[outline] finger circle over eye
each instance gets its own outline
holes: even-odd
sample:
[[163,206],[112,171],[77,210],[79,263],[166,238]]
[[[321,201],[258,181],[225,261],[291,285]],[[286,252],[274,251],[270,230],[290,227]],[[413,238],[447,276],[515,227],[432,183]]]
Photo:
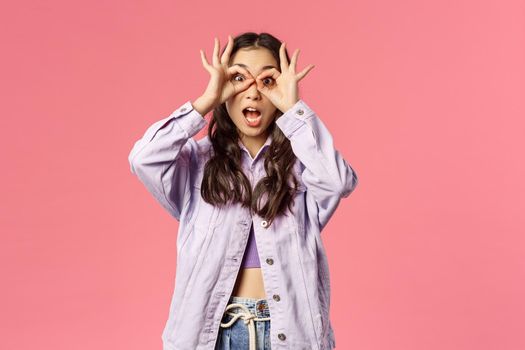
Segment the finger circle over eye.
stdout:
[[275,68],[271,68],[262,72],[258,75],[256,79],[259,80],[263,79],[267,77],[271,77],[275,79],[278,78],[281,73]]
[[237,65],[233,65],[228,67],[229,70],[241,72],[245,74],[249,72],[248,71],[242,67]]
[[230,77],[235,74],[238,73],[239,73],[243,74],[246,79],[253,78],[249,72],[245,69],[243,67],[237,66],[232,66],[227,69],[228,77]]

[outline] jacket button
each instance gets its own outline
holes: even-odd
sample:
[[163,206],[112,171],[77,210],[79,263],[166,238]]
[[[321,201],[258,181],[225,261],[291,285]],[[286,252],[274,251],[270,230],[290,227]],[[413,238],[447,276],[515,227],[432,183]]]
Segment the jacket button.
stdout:
[[278,294],[274,294],[273,297],[274,300],[276,301],[280,301],[280,296]]
[[284,333],[280,333],[279,332],[278,337],[280,340],[285,340],[286,338],[285,334]]
[[265,220],[264,219],[261,223],[261,225],[264,229],[265,228],[268,226],[268,222]]
[[266,261],[269,265],[273,265],[273,261],[274,262],[272,258],[267,258]]
[[182,112],[185,112],[186,110],[186,108],[184,107],[183,108],[182,107],[180,111]]
[[297,114],[302,115],[303,115],[304,111],[302,109],[298,109],[296,112]]

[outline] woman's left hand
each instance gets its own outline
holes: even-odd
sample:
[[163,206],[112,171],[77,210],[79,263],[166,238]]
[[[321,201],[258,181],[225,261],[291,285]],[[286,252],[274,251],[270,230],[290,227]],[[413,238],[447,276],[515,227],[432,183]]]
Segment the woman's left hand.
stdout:
[[[304,69],[299,73],[295,73],[298,55],[301,49],[296,49],[289,63],[286,57],[285,50],[285,43],[282,43],[280,49],[280,62],[281,72],[274,68],[266,70],[259,74],[256,78],[257,89],[271,101],[274,105],[276,107],[284,113],[299,101],[298,90],[298,82],[314,67],[313,63]],[[262,82],[267,78],[273,78],[273,83],[267,85]]]

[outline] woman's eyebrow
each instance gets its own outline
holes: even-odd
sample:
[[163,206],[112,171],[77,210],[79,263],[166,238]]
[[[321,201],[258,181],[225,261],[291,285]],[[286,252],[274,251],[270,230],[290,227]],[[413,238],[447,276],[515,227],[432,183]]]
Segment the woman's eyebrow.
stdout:
[[[273,68],[278,69],[275,66],[271,65],[267,65],[263,67],[262,67],[261,71]],[[249,68],[248,66],[242,63],[236,63],[232,64],[232,66],[237,65],[247,69]]]

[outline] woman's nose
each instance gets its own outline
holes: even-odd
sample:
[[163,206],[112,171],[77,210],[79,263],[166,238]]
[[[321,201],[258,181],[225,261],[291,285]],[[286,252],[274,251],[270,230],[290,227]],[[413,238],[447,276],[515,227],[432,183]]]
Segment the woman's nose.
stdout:
[[255,81],[247,88],[246,93],[247,95],[251,97],[259,97],[260,95],[260,93],[257,87],[256,81]]

